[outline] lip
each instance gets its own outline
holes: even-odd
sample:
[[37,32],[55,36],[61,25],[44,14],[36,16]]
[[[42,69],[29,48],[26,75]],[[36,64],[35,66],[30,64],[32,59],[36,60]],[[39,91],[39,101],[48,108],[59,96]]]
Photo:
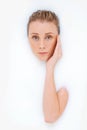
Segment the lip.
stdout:
[[49,52],[39,52],[39,54],[47,54]]
[[39,54],[47,54],[49,52],[39,52]]

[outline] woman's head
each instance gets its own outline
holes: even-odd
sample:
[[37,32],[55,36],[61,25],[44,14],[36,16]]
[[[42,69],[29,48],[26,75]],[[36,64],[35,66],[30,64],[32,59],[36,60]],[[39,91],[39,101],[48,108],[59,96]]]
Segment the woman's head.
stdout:
[[[35,12],[30,16],[27,26],[27,35],[32,49],[35,55],[41,60],[46,61],[52,56],[54,49],[56,45],[57,39],[57,37],[60,33],[59,20],[56,14],[53,12],[45,10],[39,10]],[[42,52],[48,52],[43,54],[42,53]]]

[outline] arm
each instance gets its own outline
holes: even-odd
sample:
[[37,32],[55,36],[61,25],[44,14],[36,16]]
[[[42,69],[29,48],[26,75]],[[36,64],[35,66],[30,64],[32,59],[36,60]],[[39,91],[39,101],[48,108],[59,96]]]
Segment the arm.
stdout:
[[47,122],[53,122],[59,117],[60,113],[60,108],[59,101],[55,86],[54,77],[54,69],[49,69],[51,68],[46,67],[46,71],[45,84],[44,88],[43,101],[43,108],[45,120]]
[[66,89],[65,88],[61,88],[57,93],[54,79],[54,70],[56,63],[60,58],[62,54],[61,52],[61,48],[60,41],[59,39],[53,55],[47,62],[46,65],[46,72],[45,83],[44,87],[43,102],[43,109],[45,121],[49,123],[53,123],[54,122],[60,117],[64,110],[66,106],[68,99],[68,93]]

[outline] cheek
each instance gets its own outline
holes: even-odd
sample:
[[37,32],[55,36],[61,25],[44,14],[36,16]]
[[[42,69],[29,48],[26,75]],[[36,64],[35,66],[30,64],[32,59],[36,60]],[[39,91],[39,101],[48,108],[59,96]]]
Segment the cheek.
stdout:
[[38,46],[34,43],[31,42],[30,44],[31,48],[32,49],[34,53],[36,53],[38,49]]
[[50,48],[49,49],[51,54],[54,50],[56,45],[56,40],[53,40],[50,45]]
[[36,46],[33,44],[31,44],[32,49],[35,50],[36,50]]

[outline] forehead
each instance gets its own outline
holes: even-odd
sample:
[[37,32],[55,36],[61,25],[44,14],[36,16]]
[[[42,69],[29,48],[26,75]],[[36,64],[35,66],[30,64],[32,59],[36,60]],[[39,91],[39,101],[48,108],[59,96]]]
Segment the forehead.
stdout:
[[34,32],[41,33],[46,33],[50,32],[57,33],[57,28],[55,24],[53,23],[55,22],[42,21],[34,21],[30,23],[29,27],[29,31],[30,33]]

